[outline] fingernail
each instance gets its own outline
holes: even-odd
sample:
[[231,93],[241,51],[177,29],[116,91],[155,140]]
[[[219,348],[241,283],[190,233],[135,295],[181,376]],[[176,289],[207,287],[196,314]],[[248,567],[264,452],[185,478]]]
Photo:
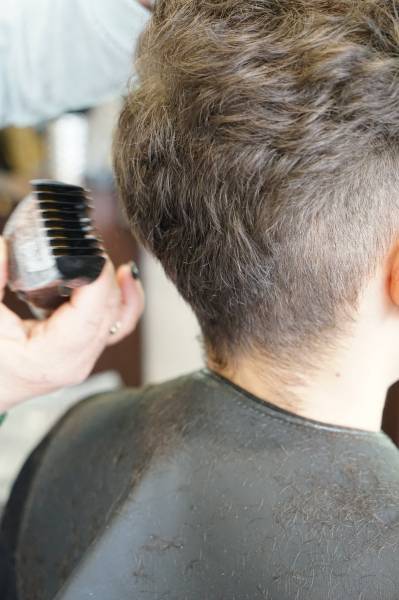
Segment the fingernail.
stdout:
[[130,268],[132,277],[136,280],[140,279],[140,272],[136,263],[133,259],[130,263]]

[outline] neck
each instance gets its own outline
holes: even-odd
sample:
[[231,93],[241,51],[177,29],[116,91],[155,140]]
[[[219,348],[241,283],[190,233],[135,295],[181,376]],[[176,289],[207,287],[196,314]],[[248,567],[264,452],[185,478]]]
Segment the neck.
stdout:
[[[274,365],[253,357],[241,359],[225,368],[219,368],[209,361],[209,367],[242,388],[261,399],[300,416],[332,425],[371,431],[380,431],[387,389],[391,383],[387,369],[386,355],[381,350],[381,346],[375,338],[369,337],[372,332],[368,331],[366,340],[362,335],[346,342],[344,348],[328,361],[328,366],[300,379],[291,376],[286,372],[279,375],[278,365]],[[370,345],[370,339],[376,342]]]

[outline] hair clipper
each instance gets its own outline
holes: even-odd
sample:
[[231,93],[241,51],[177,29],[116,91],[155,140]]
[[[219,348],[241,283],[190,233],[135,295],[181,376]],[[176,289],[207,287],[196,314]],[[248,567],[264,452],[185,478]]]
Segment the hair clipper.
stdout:
[[9,218],[3,232],[8,248],[8,285],[22,299],[27,303],[36,316],[43,317],[61,305],[70,295],[73,289],[93,282],[101,273],[106,260],[104,249],[91,220],[89,198],[86,190],[81,187],[50,180],[37,180],[32,182],[32,192],[18,205]]

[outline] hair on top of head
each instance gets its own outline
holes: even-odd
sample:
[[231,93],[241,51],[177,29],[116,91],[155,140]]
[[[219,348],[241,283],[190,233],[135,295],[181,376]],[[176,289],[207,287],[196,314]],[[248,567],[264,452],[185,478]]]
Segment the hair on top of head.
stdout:
[[133,230],[160,261],[198,317],[211,356],[223,363],[235,354],[254,350],[302,358],[299,348],[323,346],[353,316],[359,295],[367,280],[388,251],[398,231],[399,199],[399,2],[387,0],[160,0],[139,46],[137,65],[141,85],[127,96],[121,116],[114,146],[117,183]]

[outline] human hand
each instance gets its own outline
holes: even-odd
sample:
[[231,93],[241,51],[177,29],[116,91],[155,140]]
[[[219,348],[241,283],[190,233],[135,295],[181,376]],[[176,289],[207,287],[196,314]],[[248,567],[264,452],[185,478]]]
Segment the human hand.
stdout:
[[[101,275],[95,282],[74,291],[69,301],[56,310],[48,319],[41,321],[21,319],[1,302],[7,280],[7,258],[5,240],[0,237],[0,413],[27,399],[50,392],[63,387],[80,383],[89,375],[95,363],[106,346],[115,344],[132,332],[140,317],[144,307],[144,294],[140,283],[132,277],[130,266],[125,264],[115,272],[113,265],[108,260]],[[111,330],[116,330],[112,336]]]

